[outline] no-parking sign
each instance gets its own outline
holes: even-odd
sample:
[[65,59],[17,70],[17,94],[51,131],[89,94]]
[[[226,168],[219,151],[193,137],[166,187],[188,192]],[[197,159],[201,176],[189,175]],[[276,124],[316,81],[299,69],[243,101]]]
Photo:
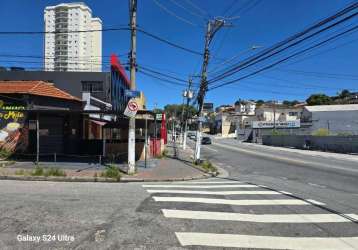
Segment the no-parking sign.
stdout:
[[138,109],[138,105],[134,99],[130,99],[124,112],[124,116],[125,115],[129,117],[135,117],[136,114]]

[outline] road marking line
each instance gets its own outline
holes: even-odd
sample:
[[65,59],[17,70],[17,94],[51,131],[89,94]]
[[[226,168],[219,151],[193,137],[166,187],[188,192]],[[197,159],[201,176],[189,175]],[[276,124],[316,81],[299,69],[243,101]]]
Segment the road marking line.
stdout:
[[209,147],[203,147],[203,148],[216,152],[218,152],[218,150],[213,149]]
[[268,205],[309,205],[311,204],[307,202],[302,200],[294,199],[285,199],[257,200],[235,200],[221,199],[203,198],[181,197],[161,197],[153,196],[154,201],[171,202],[181,202],[198,203],[215,204],[238,205],[245,206]]
[[[352,222],[342,216],[330,213],[331,214],[247,214],[228,212],[216,212],[200,211],[182,210],[162,209],[164,216],[168,218],[194,219],[203,220],[213,220],[236,221],[252,222],[265,223],[329,223],[348,222]],[[356,214],[347,214],[345,215],[353,218],[357,216]]]
[[312,199],[306,199],[306,201],[307,201],[314,204],[323,206],[324,205],[326,204]]
[[288,195],[292,195],[292,193],[284,191],[279,191],[280,193]]
[[219,247],[248,248],[261,248],[268,249],[266,248],[281,249],[306,250],[315,250],[319,249],[332,250],[352,250],[357,248],[353,247],[358,245],[358,237],[332,237],[328,238],[320,237],[286,237],[264,236],[241,235],[235,234],[220,234],[206,233],[184,232],[175,232],[176,236],[182,246],[196,245]]
[[309,185],[322,188],[326,188],[326,186],[313,183],[308,183]]
[[177,182],[181,184],[187,183],[185,184],[234,184],[243,183],[240,181],[188,181],[184,182]]
[[266,195],[281,194],[281,193],[274,191],[203,191],[183,190],[147,190],[148,193],[168,193],[187,194],[194,194],[213,195]]
[[179,185],[171,184],[167,185],[163,184],[165,185],[142,185],[142,187],[165,188],[187,188],[195,188],[202,189],[227,188],[245,188],[258,187],[255,185],[250,184],[224,185]]
[[234,168],[232,166],[228,165],[225,166],[228,168]]

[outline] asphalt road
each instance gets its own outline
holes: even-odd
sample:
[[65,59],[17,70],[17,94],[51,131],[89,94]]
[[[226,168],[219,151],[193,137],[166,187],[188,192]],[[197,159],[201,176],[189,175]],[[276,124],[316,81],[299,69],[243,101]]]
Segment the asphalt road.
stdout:
[[221,249],[225,248],[254,249],[299,249],[303,250],[324,249],[358,249],[358,187],[357,164],[353,161],[338,160],[254,147],[231,140],[218,140],[212,145],[204,145],[202,155],[220,166],[226,175],[201,181],[158,183],[77,183],[0,181],[0,249]]

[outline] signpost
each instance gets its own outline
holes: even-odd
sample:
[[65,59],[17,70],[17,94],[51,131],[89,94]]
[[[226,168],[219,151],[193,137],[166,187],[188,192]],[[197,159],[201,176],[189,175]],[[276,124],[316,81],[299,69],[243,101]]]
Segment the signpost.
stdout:
[[128,103],[126,108],[124,112],[124,116],[125,115],[128,117],[134,118],[138,110],[138,105],[134,99],[131,99]]
[[156,114],[156,120],[161,121],[162,119],[162,114],[160,113],[161,114]]
[[125,96],[132,98],[139,97],[140,95],[140,91],[133,90],[127,89],[125,91]]
[[277,122],[271,121],[253,121],[252,124],[252,128],[264,128],[262,129],[269,128],[299,128],[300,126],[300,120],[293,120],[291,121],[275,121]]

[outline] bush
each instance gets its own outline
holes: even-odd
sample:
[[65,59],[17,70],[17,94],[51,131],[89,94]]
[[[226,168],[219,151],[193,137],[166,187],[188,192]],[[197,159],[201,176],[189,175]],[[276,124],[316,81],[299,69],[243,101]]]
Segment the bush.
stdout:
[[281,131],[277,130],[273,129],[275,130],[272,130],[271,135],[274,136],[288,135],[288,133]]
[[33,171],[32,169],[31,175],[34,176],[47,176],[45,177],[52,176],[62,176],[62,177],[66,176],[66,175],[65,171],[58,168],[53,167],[49,168],[45,168],[42,166],[37,165]]
[[5,159],[7,159],[11,154],[12,153],[4,149],[1,149],[0,152],[0,158]]
[[15,175],[24,175],[27,173],[23,170],[25,169],[19,169],[21,170],[16,170],[15,173]]
[[108,165],[110,166],[106,166],[105,172],[104,170],[101,174],[101,177],[112,178],[116,179],[118,181],[120,180],[121,176],[119,169],[114,165]]
[[322,128],[321,128],[317,130],[312,133],[313,136],[329,136],[330,133],[328,129]]
[[33,171],[32,169],[31,175],[34,176],[43,176],[44,174],[44,168],[38,165],[37,165]]
[[47,169],[44,173],[44,176],[64,176],[62,177],[66,176],[66,175],[65,171],[58,168],[51,168]]
[[209,161],[205,161],[201,163],[200,166],[204,169],[209,172],[216,172],[217,170],[215,166],[213,166],[213,164]]
[[336,134],[339,136],[351,136],[354,134],[350,132],[340,132]]

